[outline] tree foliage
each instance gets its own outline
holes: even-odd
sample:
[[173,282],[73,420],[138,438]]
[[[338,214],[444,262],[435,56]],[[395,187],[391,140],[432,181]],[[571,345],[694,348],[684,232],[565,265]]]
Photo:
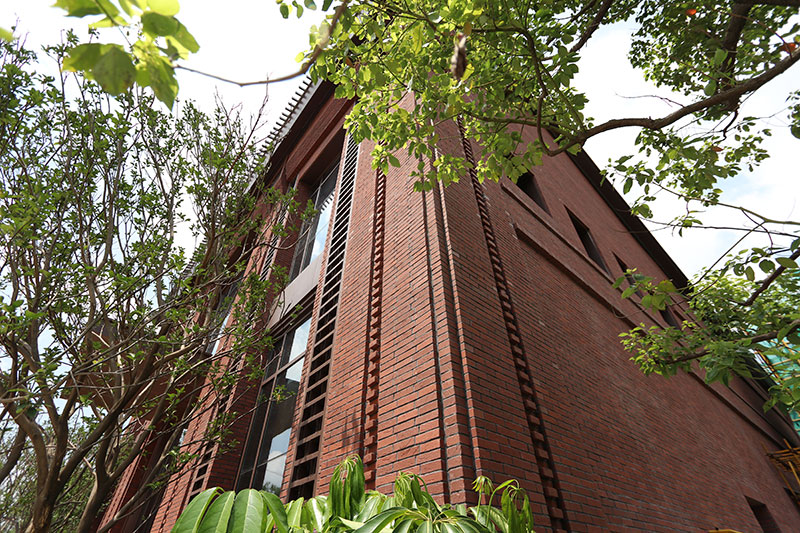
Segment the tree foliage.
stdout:
[[509,480],[496,487],[486,477],[479,477],[472,486],[484,502],[474,507],[463,505],[439,505],[427,491],[423,480],[417,475],[400,473],[394,483],[394,492],[390,497],[377,491],[365,491],[363,466],[359,456],[351,456],[338,465],[332,476],[329,495],[306,499],[300,498],[284,504],[272,493],[247,489],[236,493],[215,488],[209,489],[195,497],[181,514],[173,529],[173,533],[189,533],[195,531],[219,531],[254,533],[276,531],[280,533],[375,533],[388,530],[399,533],[415,531],[433,533],[533,533],[533,518],[529,499],[516,481]]
[[[263,170],[264,158],[251,141],[253,133],[235,115],[220,109],[211,117],[186,104],[175,116],[156,111],[152,94],[130,91],[112,99],[95,82],[63,72],[54,78],[35,72],[34,55],[14,43],[3,42],[0,83],[0,430],[6,450],[0,470],[0,487],[7,492],[22,477],[31,488],[29,507],[18,512],[30,518],[26,531],[46,531],[68,501],[75,531],[88,531],[123,471],[137,458],[145,455],[152,465],[139,490],[113,518],[120,518],[154,494],[153,484],[195,458],[175,453],[185,427],[196,416],[222,417],[199,441],[215,438],[235,415],[224,402],[241,370],[255,375],[265,366],[260,358],[272,341],[263,323],[283,285],[286,275],[244,271],[252,255],[267,253],[259,235],[269,227],[284,233],[292,227],[257,215],[256,202],[268,202],[275,217],[286,211],[292,224],[302,219],[291,195],[261,190],[253,181]],[[66,46],[48,49],[59,62],[65,61]],[[88,491],[74,487],[89,478]]]

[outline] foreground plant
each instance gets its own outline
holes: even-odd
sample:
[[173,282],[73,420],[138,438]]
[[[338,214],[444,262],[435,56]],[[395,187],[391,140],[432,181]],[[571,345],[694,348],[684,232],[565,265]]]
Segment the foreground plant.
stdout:
[[[196,496],[188,505],[172,529],[173,533],[217,532],[240,533],[276,532],[359,533],[379,533],[385,530],[402,533],[533,533],[533,519],[528,497],[515,480],[509,480],[496,487],[485,477],[479,477],[472,486],[485,503],[472,507],[464,505],[439,505],[427,491],[424,482],[418,475],[399,473],[394,484],[394,495],[388,496],[376,491],[365,491],[363,465],[359,456],[350,456],[337,466],[330,481],[329,496],[318,496],[305,500],[301,498],[283,504],[275,494],[248,488],[237,493],[216,488],[209,489]],[[492,506],[499,495],[500,509]]]

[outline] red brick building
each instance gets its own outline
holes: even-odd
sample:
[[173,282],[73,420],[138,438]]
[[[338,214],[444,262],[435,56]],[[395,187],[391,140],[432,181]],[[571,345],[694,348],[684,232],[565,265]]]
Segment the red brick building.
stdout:
[[[685,286],[685,277],[584,154],[553,157],[514,184],[507,180],[482,184],[468,175],[457,184],[424,193],[413,192],[410,172],[419,162],[406,157],[386,175],[371,168],[370,143],[349,143],[342,126],[350,104],[333,98],[332,86],[305,86],[278,129],[270,173],[261,178],[281,188],[296,186],[302,199],[311,198],[321,213],[294,249],[252,259],[252,268],[263,270],[265,260],[290,268],[293,279],[286,291],[287,308],[302,302],[304,311],[295,318],[274,316],[271,326],[278,343],[262,383],[243,382],[224,409],[252,413],[233,426],[238,446],[221,454],[215,446],[197,450],[198,464],[170,480],[157,504],[117,525],[117,531],[167,531],[192,496],[210,486],[267,488],[287,498],[323,493],[334,466],[348,453],[363,455],[368,485],[388,492],[397,471],[418,472],[440,499],[455,503],[474,500],[470,487],[477,474],[499,481],[516,477],[530,493],[539,531],[706,531],[723,527],[741,531],[800,531],[800,512],[764,452],[798,443],[788,419],[774,410],[764,413],[765,389],[755,382],[736,380],[730,388],[706,385],[697,374],[682,374],[670,379],[643,376],[620,345],[618,334],[638,323],[663,324],[686,317],[685,305],[662,315],[645,312],[634,300],[622,300],[611,284],[629,266]],[[480,148],[464,142],[456,123],[444,125],[438,150],[473,158]],[[142,458],[120,485],[106,514],[112,514],[133,490],[147,459]],[[276,385],[297,393],[292,399],[269,406],[262,402]],[[201,433],[208,419],[199,419],[187,429],[187,437]]]

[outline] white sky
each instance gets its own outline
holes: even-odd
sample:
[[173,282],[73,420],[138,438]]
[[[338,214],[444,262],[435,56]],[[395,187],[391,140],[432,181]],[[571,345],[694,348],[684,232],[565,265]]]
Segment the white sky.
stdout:
[[[275,3],[268,0],[184,0],[178,17],[194,35],[202,48],[183,65],[238,81],[250,81],[283,75],[297,70],[295,55],[308,47],[307,27],[318,20],[307,15],[302,19],[283,20]],[[624,97],[661,94],[632,69],[626,59],[629,32],[623,24],[600,30],[587,46],[581,61],[577,82],[591,100],[586,113],[599,121],[617,116],[655,116],[669,110],[663,102],[650,98],[629,99]],[[798,218],[799,174],[797,168],[799,141],[791,136],[782,115],[769,120],[775,135],[766,143],[772,157],[753,173],[747,173],[723,185],[726,202],[742,204],[776,218]],[[20,22],[15,35],[27,34],[28,44],[33,47],[56,40],[61,29],[71,25],[80,37],[86,36],[86,21],[65,18],[61,10],[50,8],[51,0],[4,0],[0,5],[0,26],[8,27],[18,18]],[[698,229],[686,232],[682,238],[667,231],[656,231],[655,235],[684,271],[690,276],[719,257],[739,237],[735,232]],[[229,106],[241,103],[246,114],[257,112],[267,91],[264,86],[240,87],[215,81],[196,74],[180,71],[178,77],[180,86],[179,99],[193,99],[204,109],[211,109],[215,89]],[[747,102],[743,114],[769,116],[784,107],[786,95],[800,86],[800,67],[795,67],[762,90],[763,94]],[[633,129],[607,133],[588,142],[587,151],[601,168],[611,159],[631,152],[636,133]],[[269,85],[268,120],[274,122],[296,89],[300,79]],[[708,225],[741,225],[735,213],[719,212],[700,217]],[[678,206],[666,204],[655,212],[658,219],[669,220]]]

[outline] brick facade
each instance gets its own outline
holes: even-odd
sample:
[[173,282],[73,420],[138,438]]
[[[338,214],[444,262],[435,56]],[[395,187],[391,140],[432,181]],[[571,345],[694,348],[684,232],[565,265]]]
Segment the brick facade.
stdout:
[[[706,385],[697,374],[682,374],[669,379],[643,376],[620,346],[618,333],[638,323],[663,324],[664,318],[647,313],[633,300],[623,300],[611,284],[622,272],[619,261],[655,277],[683,277],[663,251],[621,208],[621,199],[599,177],[586,155],[549,158],[533,172],[547,210],[508,180],[481,184],[467,175],[457,184],[423,193],[413,192],[410,172],[419,162],[399,153],[400,165],[384,175],[371,167],[369,141],[359,147],[331,353],[324,380],[326,391],[318,450],[309,452],[297,430],[292,432],[281,495],[288,497],[291,487],[325,494],[333,467],[350,452],[364,455],[368,485],[388,492],[397,471],[420,473],[433,494],[452,503],[475,501],[469,486],[478,474],[499,481],[518,478],[530,494],[538,531],[707,531],[717,527],[749,532],[762,530],[748,500],[764,503],[782,532],[800,531],[800,514],[764,453],[797,440],[785,416],[760,409],[765,397],[759,385],[736,379],[730,388]],[[301,194],[311,187],[321,161],[344,154],[343,119],[350,105],[333,99],[330,86],[315,87],[273,156],[271,180],[299,180]],[[198,476],[186,471],[167,484],[152,531],[168,531],[192,491]],[[234,487],[242,446],[221,454],[211,449],[201,486]],[[480,147],[464,143],[456,123],[442,125],[440,151],[479,158]],[[326,251],[320,267],[309,344],[314,342],[328,261]],[[588,228],[609,273],[585,249],[570,214]],[[293,472],[298,449],[315,457],[310,483],[292,485],[298,476],[308,479],[308,472]],[[137,479],[133,468],[118,490],[107,514],[118,507]],[[235,411],[255,402],[256,388],[242,380]],[[245,442],[250,420],[244,416],[233,429],[238,442]],[[302,420],[306,389],[301,384],[295,416],[295,429]],[[292,251],[281,251],[275,261],[287,266]],[[188,431],[200,432],[207,421],[199,420]],[[307,356],[304,379],[314,372]],[[117,531],[134,531],[123,523]]]

